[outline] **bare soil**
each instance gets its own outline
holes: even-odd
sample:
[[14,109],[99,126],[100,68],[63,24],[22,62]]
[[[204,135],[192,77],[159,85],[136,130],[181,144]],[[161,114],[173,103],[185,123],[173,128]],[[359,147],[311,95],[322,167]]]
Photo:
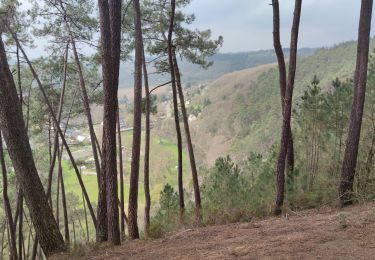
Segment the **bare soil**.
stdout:
[[262,220],[255,220],[249,223],[234,224],[182,230],[168,235],[165,239],[147,241],[143,240],[127,242],[121,247],[95,249],[82,258],[70,256],[69,259],[195,259],[335,259],[375,259],[375,205],[372,203],[348,207],[342,210],[325,208],[325,209],[304,211],[296,213],[292,212],[281,217]]

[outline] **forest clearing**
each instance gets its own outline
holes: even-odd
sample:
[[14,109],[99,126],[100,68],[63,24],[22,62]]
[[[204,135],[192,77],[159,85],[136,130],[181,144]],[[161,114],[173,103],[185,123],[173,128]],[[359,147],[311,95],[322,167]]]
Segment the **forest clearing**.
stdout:
[[372,259],[375,254],[375,246],[373,242],[375,238],[375,205],[370,202],[340,210],[329,208],[313,209],[300,212],[290,212],[281,218],[270,218],[262,220],[254,220],[248,223],[241,223],[200,228],[194,227],[187,229],[175,231],[164,238],[151,241],[134,241],[117,248],[105,247],[95,248],[84,256],[78,256],[85,253],[85,249],[71,256],[57,256],[53,259],[69,259],[73,257],[77,259],[106,259],[110,260],[131,259],[182,259],[186,260],[201,259],[322,259]]

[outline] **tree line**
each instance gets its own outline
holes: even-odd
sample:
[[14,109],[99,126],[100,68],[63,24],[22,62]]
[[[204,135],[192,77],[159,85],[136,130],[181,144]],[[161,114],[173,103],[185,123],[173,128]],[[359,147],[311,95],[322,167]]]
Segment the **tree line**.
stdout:
[[[65,250],[70,240],[70,227],[64,183],[62,162],[63,154],[67,154],[81,188],[85,210],[86,226],[88,231],[87,214],[91,217],[98,242],[108,241],[115,245],[120,244],[127,224],[130,239],[139,239],[138,220],[138,190],[142,126],[142,92],[145,92],[146,138],[144,180],[146,194],[145,223],[146,235],[150,221],[150,203],[149,178],[151,91],[148,85],[147,65],[153,63],[159,73],[170,74],[172,89],[179,151],[178,172],[181,214],[183,218],[184,204],[182,174],[182,134],[179,116],[182,116],[191,166],[198,219],[201,205],[197,171],[178,63],[178,56],[203,67],[211,66],[206,58],[214,54],[222,43],[222,37],[211,41],[210,31],[189,30],[184,24],[193,23],[194,17],[175,10],[187,5],[190,1],[143,1],[141,6],[140,1],[97,1],[99,12],[96,18],[93,1],[33,1],[34,7],[26,13],[22,10],[20,2],[11,0],[1,2],[1,55],[2,69],[1,132],[6,143],[6,150],[14,169],[18,190],[17,209],[15,222],[7,194],[7,162],[2,159],[3,189],[11,259],[21,259],[26,256],[22,226],[23,204],[19,204],[25,199],[33,228],[34,234],[31,254],[32,259],[39,255],[38,244],[46,256]],[[123,165],[118,97],[120,62],[128,59],[134,52],[134,77],[133,138],[128,213],[125,212]],[[81,170],[66,139],[69,120],[82,113],[86,117],[99,191],[96,213],[82,178]],[[44,121],[48,121],[48,140],[49,162],[46,187],[44,187],[37,169],[29,141],[38,130],[33,123],[40,123],[39,133],[44,131]],[[32,36],[27,28],[33,23],[39,24],[31,32],[34,36],[50,38],[47,52],[50,58],[33,61],[28,57],[27,48],[32,45]],[[90,105],[100,103],[104,108],[102,145],[95,131]],[[64,237],[60,234],[59,197],[63,201]],[[8,57],[13,55],[16,48],[16,77],[13,76]],[[54,206],[53,182],[57,164],[57,201]],[[95,51],[92,55],[81,51],[86,46]],[[25,95],[23,81],[26,77],[29,88]],[[16,238],[17,222],[20,235]],[[147,57],[152,57],[153,61],[147,61]],[[118,171],[121,177],[118,184]],[[98,72],[101,67],[101,78]]]

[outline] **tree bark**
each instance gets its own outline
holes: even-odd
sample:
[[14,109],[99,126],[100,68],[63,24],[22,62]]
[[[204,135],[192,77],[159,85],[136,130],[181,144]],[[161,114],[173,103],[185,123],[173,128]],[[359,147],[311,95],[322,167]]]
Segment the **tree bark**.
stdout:
[[291,33],[291,42],[290,53],[289,66],[288,79],[285,94],[284,106],[283,115],[283,124],[282,128],[279,154],[276,167],[276,197],[275,201],[274,214],[278,215],[282,213],[282,209],[284,198],[285,169],[285,164],[288,147],[289,140],[290,138],[292,103],[293,92],[296,68],[298,37],[302,3],[302,0],[296,0],[294,13],[293,22]]
[[25,197],[34,226],[39,240],[42,246],[44,251],[47,256],[55,252],[63,251],[66,249],[60,232],[54,218],[52,210],[49,205],[41,182],[38,175],[34,162],[23,117],[20,109],[20,105],[15,84],[7,62],[6,54],[1,36],[0,39],[0,128],[3,133],[18,181]]
[[134,86],[134,106],[133,133],[132,156],[130,180],[129,200],[128,211],[128,219],[129,223],[128,226],[130,239],[139,239],[139,233],[137,220],[138,200],[138,188],[139,176],[140,160],[141,138],[142,105],[142,77],[143,45],[142,38],[141,15],[139,0],[133,0],[135,35],[135,53]]
[[182,152],[182,141],[179,117],[177,90],[176,82],[176,78],[173,61],[173,38],[172,40],[173,35],[175,14],[175,1],[171,0],[171,14],[168,35],[167,41],[168,45],[168,53],[169,63],[171,78],[172,92],[173,98],[174,116],[176,132],[178,153],[178,180],[179,202],[180,212],[181,218],[183,217],[185,208],[184,198],[183,179],[183,175]]
[[[21,193],[20,197],[19,212],[20,212],[19,215],[18,234],[18,259],[21,260],[23,259],[23,196]],[[22,192],[21,189],[20,192]]]
[[173,47],[173,70],[175,71],[176,85],[179,97],[180,104],[181,110],[184,126],[189,156],[191,169],[192,173],[193,186],[194,190],[195,202],[196,211],[198,218],[200,218],[201,200],[198,175],[197,170],[193,146],[190,131],[188,117],[186,110],[184,96],[181,81],[180,73],[177,61],[175,49]]
[[145,90],[145,144],[144,167],[144,183],[145,201],[144,224],[144,228],[145,236],[148,237],[148,232],[150,224],[150,216],[151,200],[150,195],[149,172],[150,150],[150,136],[151,132],[150,125],[150,110],[151,102],[150,98],[149,85],[147,67],[144,48],[142,53],[143,59],[142,61]]
[[112,46],[111,50],[112,58],[113,87],[115,90],[115,94],[113,98],[114,103],[112,112],[114,117],[112,122],[113,124],[113,135],[111,139],[112,142],[110,146],[114,152],[111,156],[113,159],[114,166],[111,166],[112,171],[107,171],[107,192],[108,236],[108,240],[115,245],[121,244],[120,228],[119,224],[118,189],[117,173],[116,136],[117,113],[118,109],[118,93],[117,93],[119,82],[120,56],[121,54],[121,23],[122,19],[121,15],[122,5],[122,0],[109,0],[109,9],[111,32],[111,42]]
[[64,224],[64,238],[66,243],[69,243],[70,238],[69,231],[68,215],[67,208],[66,195],[65,190],[64,179],[63,175],[61,162],[62,162],[63,147],[62,146],[60,152],[59,150],[58,159],[58,177],[60,181],[61,189],[62,204],[63,208]]
[[126,220],[125,213],[125,208],[124,187],[124,176],[123,165],[122,144],[121,130],[120,121],[120,110],[118,107],[117,124],[118,144],[119,162],[120,182],[120,207],[121,213],[120,211],[121,218],[120,222],[121,236],[123,239],[125,236],[125,218]]
[[354,82],[353,101],[348,133],[341,173],[341,181],[339,187],[340,203],[342,207],[352,203],[352,199],[353,185],[355,174],[361,129],[366,89],[369,49],[373,1],[371,0],[361,0],[361,6],[358,35],[358,42],[356,68],[354,78]]
[[[276,55],[278,63],[279,75],[279,81],[281,101],[282,113],[284,112],[285,95],[287,84],[286,67],[285,60],[280,38],[280,21],[279,0],[272,0],[273,12],[273,42]],[[289,137],[287,152],[287,164],[286,162],[287,168],[287,172],[292,173],[294,169],[294,146],[292,132],[290,127],[289,131],[290,139]]]
[[90,240],[89,232],[88,219],[87,214],[86,205],[83,194],[82,195],[82,201],[84,209],[85,222],[86,230],[86,239],[88,243]]
[[[117,175],[116,135],[117,114],[118,106],[118,96],[117,98],[120,57],[121,29],[121,0],[99,0],[100,21],[101,35],[102,60],[103,78],[104,109],[103,126],[103,147],[102,152],[103,160],[102,164],[101,183],[105,177],[104,183],[101,188],[100,194],[103,196],[103,189],[105,189],[105,198],[106,200],[105,205],[98,206],[98,211],[101,215],[100,224],[100,233],[98,233],[98,240],[101,241],[108,239],[111,243],[117,245],[121,243],[119,221]],[[99,200],[104,200],[102,196]]]
[[[20,187],[18,187],[18,198],[17,209],[19,213],[19,219],[18,240],[18,254],[19,260],[23,260],[23,247],[22,249],[23,241],[23,196],[22,191]],[[19,49],[17,45],[16,49],[17,63],[17,77],[19,93],[20,107],[20,109],[23,116],[23,94],[21,76],[21,66],[20,62]],[[17,224],[17,221],[18,217],[16,217],[16,219],[14,227],[16,228]],[[27,127],[26,125],[26,130],[28,131]]]
[[4,157],[2,135],[0,130],[0,159],[2,175],[3,187],[3,193],[4,209],[7,221],[9,228],[10,237],[9,241],[10,241],[9,247],[10,255],[10,259],[16,259],[18,258],[17,254],[16,237],[16,227],[15,227],[12,215],[12,211],[8,195],[8,189],[7,170]]
[[108,129],[107,131],[108,118],[107,114],[112,109],[108,103],[110,102],[111,90],[111,62],[112,64],[111,56],[110,31],[109,22],[110,24],[109,15],[108,0],[99,0],[98,2],[100,17],[101,46],[102,65],[103,83],[104,108],[103,123],[103,135],[102,158],[102,170],[100,175],[99,188],[97,212],[97,219],[98,217],[96,238],[97,242],[107,241],[108,237],[107,220],[106,190],[106,179],[107,151],[107,145],[104,144],[107,142]]

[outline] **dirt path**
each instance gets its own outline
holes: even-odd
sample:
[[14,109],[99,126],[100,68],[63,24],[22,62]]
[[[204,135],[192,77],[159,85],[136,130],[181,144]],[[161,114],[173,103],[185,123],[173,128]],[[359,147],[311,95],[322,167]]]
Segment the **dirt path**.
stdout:
[[375,259],[375,204],[366,204],[359,206],[353,206],[341,211],[327,209],[318,211],[314,210],[291,214],[282,218],[273,218],[242,224],[236,224],[184,230],[171,234],[168,238],[151,241],[141,241],[129,242],[120,247],[108,249],[95,250],[82,259],[211,259],[338,259]]

